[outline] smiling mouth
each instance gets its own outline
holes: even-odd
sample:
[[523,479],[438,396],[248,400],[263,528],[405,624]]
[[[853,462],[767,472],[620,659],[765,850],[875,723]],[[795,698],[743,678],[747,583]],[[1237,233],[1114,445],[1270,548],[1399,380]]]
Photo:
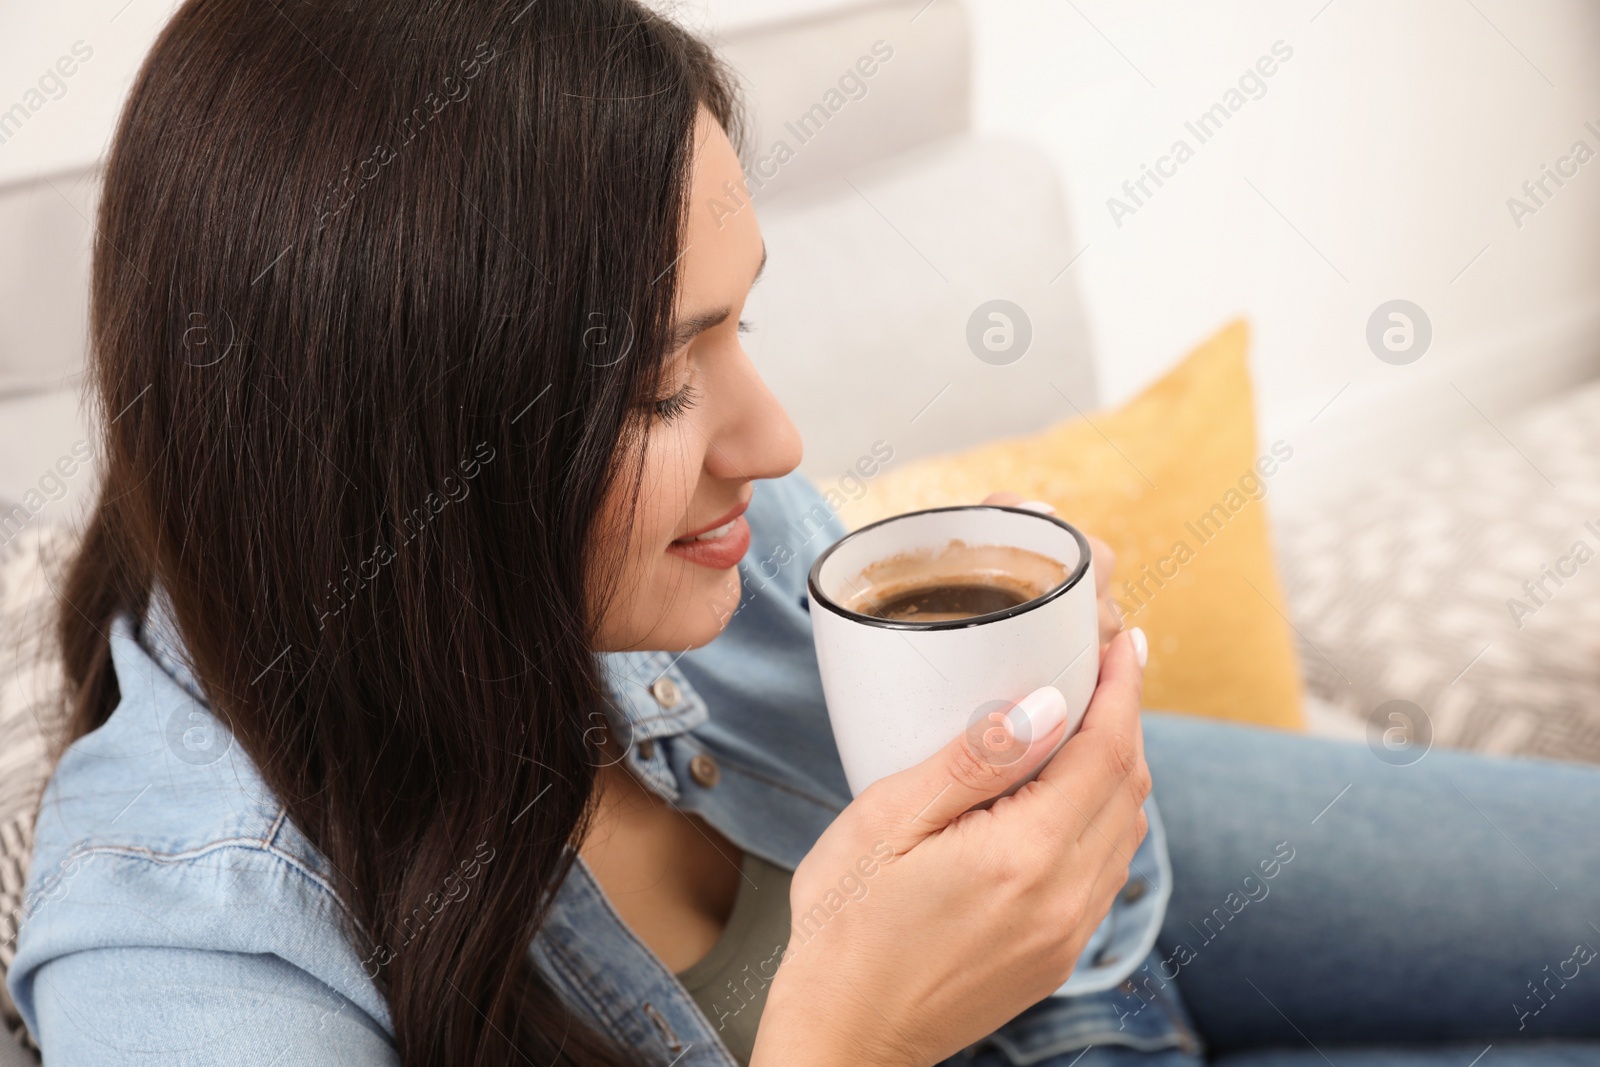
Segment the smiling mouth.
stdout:
[[694,543],[698,541],[714,540],[730,533],[751,504],[746,500],[735,506],[717,520],[714,526],[704,527],[700,530],[685,534],[670,543],[677,545]]
[[735,528],[739,520],[738,516],[711,530],[693,536],[681,538],[671,542],[675,544],[689,544],[700,542],[717,540],[725,536]]
[[751,541],[751,532],[745,514],[750,502],[748,500],[736,506],[718,520],[715,525],[673,540],[667,546],[667,552],[688,562],[719,570],[735,566],[749,549]]

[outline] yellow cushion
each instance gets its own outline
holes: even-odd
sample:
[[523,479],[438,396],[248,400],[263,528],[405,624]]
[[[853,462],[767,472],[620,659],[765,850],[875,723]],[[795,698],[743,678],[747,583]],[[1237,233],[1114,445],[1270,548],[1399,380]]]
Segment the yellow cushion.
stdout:
[[1073,417],[1040,433],[991,443],[959,454],[928,458],[883,472],[863,496],[840,507],[840,516],[851,529],[889,515],[931,506],[977,502],[993,491],[1012,491],[1053,504],[1062,517],[1111,545],[1117,559],[1111,587],[1128,626],[1142,626],[1151,644],[1144,689],[1144,706],[1288,729],[1303,728],[1300,672],[1271,548],[1264,498],[1283,463],[1292,462],[1293,448],[1281,441],[1258,447],[1247,358],[1249,327],[1239,320],[1224,328],[1147,389],[1118,409]]

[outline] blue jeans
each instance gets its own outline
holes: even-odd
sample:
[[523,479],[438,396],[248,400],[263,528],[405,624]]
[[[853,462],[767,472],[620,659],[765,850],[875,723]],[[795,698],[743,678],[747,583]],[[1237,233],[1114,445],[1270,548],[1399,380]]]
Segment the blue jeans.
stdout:
[[[1131,1017],[1148,1003],[1187,1018],[1203,1049],[1144,1051],[1108,1043],[1047,1058],[1037,1067],[1194,1067],[1206,1063],[1232,1067],[1487,1067],[1600,1064],[1600,767],[1434,750],[1408,766],[1387,762],[1367,746],[1159,713],[1145,714],[1146,750],[1175,868],[1174,891],[1153,960],[1119,990]],[[970,1058],[978,1067],[1008,1067],[1012,1060],[987,1047]]]

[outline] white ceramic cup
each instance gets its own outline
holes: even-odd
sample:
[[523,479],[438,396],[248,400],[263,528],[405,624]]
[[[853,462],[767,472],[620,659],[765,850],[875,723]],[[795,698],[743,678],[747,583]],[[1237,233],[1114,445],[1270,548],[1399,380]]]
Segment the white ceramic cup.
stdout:
[[[1097,608],[1089,544],[1078,530],[1053,515],[998,504],[932,508],[891,517],[858,529],[823,551],[807,576],[812,629],[830,721],[853,796],[873,782],[926,760],[962,733],[994,763],[1023,759],[1029,737],[1001,732],[1000,719],[1031,691],[1052,684],[1065,696],[1068,723],[1059,741],[1008,794],[1032,778],[1077,729],[1095,688],[1099,669]],[[904,552],[941,549],[958,539],[972,545],[1004,545],[1039,553],[1063,563],[1069,578],[1040,597],[1001,611],[950,621],[888,620],[851,611],[843,606],[857,589],[853,583],[870,564]]]

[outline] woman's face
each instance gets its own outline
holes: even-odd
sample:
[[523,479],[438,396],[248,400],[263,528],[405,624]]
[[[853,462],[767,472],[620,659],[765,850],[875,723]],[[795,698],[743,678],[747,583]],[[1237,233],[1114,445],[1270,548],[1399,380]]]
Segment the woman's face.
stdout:
[[719,633],[738,604],[740,585],[737,564],[749,546],[749,528],[742,514],[752,498],[754,479],[778,477],[795,469],[801,458],[800,434],[759,376],[740,344],[740,317],[748,294],[765,260],[764,245],[735,151],[719,123],[702,107],[697,121],[689,216],[674,313],[675,348],[669,355],[643,442],[643,476],[636,508],[628,513],[631,479],[623,478],[601,512],[601,531],[610,544],[625,544],[621,574],[600,575],[615,591],[598,628],[598,651],[688,649],[707,643]]

